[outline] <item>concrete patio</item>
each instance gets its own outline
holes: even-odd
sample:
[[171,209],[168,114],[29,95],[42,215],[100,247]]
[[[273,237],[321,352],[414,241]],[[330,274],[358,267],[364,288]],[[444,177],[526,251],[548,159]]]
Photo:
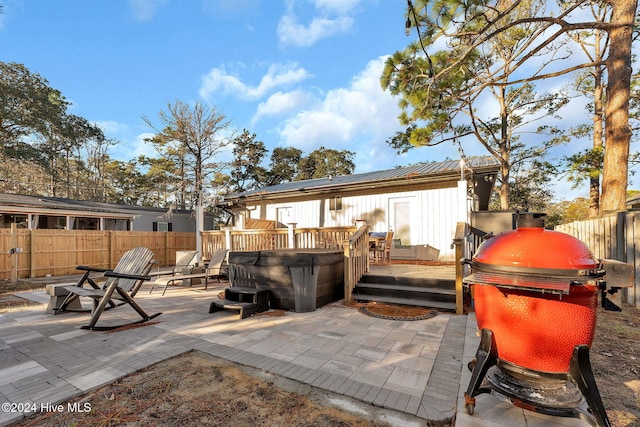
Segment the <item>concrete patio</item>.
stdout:
[[[461,397],[471,377],[466,365],[473,358],[479,340],[476,331],[475,317],[441,313],[431,319],[415,321],[385,320],[364,315],[355,308],[337,302],[308,313],[287,312],[284,316],[263,315],[241,320],[235,312],[208,313],[209,302],[228,284],[214,282],[206,291],[198,287],[170,287],[165,296],[158,291],[150,294],[146,284],[135,298],[146,311],[164,313],[144,326],[108,332],[80,330],[88,322],[89,314],[71,313],[52,316],[45,314],[47,298],[43,291],[26,292],[18,295],[42,304],[0,314],[0,402],[55,404],[71,399],[160,361],[193,349],[316,387],[345,399],[354,399],[372,410],[386,409],[383,422],[400,426],[427,425],[427,420],[440,421],[455,418],[456,426],[509,426],[586,425],[579,420],[546,417],[516,408],[489,395],[478,396],[475,416],[466,415]],[[139,319],[138,315],[128,306],[104,312],[98,325]],[[4,407],[0,415],[0,425],[7,425],[23,417],[22,413],[6,411]]]

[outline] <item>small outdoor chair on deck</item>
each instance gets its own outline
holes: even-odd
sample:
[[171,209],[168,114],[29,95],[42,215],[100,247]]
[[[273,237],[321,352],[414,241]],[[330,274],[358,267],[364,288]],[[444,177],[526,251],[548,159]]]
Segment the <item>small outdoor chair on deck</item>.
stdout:
[[385,239],[378,248],[378,259],[380,259],[384,262],[390,262],[390,251],[393,243],[393,239],[394,231],[387,231]]
[[152,277],[157,276],[172,275],[172,276],[179,272],[182,272],[182,269],[195,266],[197,262],[197,257],[198,251],[176,251],[176,260],[175,265],[170,266],[170,270],[166,270],[151,271],[148,275]]
[[[64,287],[70,293],[60,307],[55,310],[62,311],[79,311],[66,309],[71,302],[81,297],[88,297],[93,299],[93,306],[91,319],[88,325],[81,329],[113,329],[124,325],[101,327],[95,326],[102,313],[107,307],[114,308],[127,303],[142,317],[141,321],[130,323],[141,323],[156,317],[162,313],[148,315],[133,299],[143,282],[150,279],[148,275],[152,265],[153,252],[147,248],[139,247],[126,252],[113,270],[82,266],[78,266],[77,269],[86,271],[76,285]],[[103,272],[107,279],[101,288],[89,275],[92,272]],[[90,288],[82,287],[86,283],[90,284]]]
[[228,251],[227,249],[219,249],[214,251],[203,273],[184,274],[158,278],[153,282],[150,293],[156,285],[164,287],[162,295],[164,295],[168,286],[176,282],[180,282],[186,279],[204,279],[205,285],[205,291],[208,287],[208,278],[217,277],[219,282],[222,271],[222,265],[226,258]]

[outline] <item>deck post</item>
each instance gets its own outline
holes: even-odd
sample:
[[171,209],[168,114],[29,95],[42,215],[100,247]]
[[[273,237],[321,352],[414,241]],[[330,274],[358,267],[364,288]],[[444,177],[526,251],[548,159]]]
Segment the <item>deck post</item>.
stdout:
[[297,224],[298,223],[287,223],[288,231],[288,248],[292,249],[296,249],[295,228]]
[[467,224],[463,222],[457,222],[456,233],[453,241],[455,248],[455,265],[456,277],[455,281],[456,301],[456,314],[464,314],[463,297],[463,264],[462,264],[464,256],[464,244]]
[[225,234],[225,245],[227,250],[231,251],[232,249],[231,227],[227,226],[225,227],[223,227]]
[[350,240],[343,240],[344,264],[344,280],[345,294],[344,296],[346,305],[352,303],[352,295],[354,285],[353,280],[354,272],[353,274],[352,255],[352,248]]

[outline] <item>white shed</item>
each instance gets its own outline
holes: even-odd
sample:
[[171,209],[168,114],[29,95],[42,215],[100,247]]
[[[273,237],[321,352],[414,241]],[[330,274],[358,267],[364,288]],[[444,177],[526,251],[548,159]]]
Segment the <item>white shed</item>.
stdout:
[[354,225],[358,220],[365,220],[373,232],[393,231],[396,245],[403,248],[427,246],[438,251],[440,260],[453,260],[451,245],[458,222],[470,222],[471,210],[487,210],[491,194],[498,170],[498,162],[492,157],[472,157],[463,162],[453,161],[427,163],[381,171],[292,182],[262,188],[232,195],[224,199],[220,205],[233,213],[235,227],[242,229],[248,219],[272,220],[283,227],[293,223],[298,227],[326,227]]

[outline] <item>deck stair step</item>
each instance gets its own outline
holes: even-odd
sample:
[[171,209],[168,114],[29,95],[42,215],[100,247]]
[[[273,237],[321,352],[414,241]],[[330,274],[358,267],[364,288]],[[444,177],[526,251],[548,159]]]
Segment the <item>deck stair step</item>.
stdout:
[[425,288],[433,287],[436,288],[448,288],[455,289],[455,279],[436,278],[426,277],[413,277],[393,276],[374,274],[366,274],[360,279],[360,283],[374,283],[391,285],[414,286]]
[[209,313],[225,310],[235,310],[239,311],[241,320],[253,314],[269,310],[269,301],[270,299],[268,290],[259,290],[255,288],[245,287],[230,287],[225,289],[224,299],[216,299],[210,304]]
[[450,311],[455,311],[456,307],[455,302],[442,302],[438,301],[401,298],[386,297],[373,295],[354,295],[354,298],[359,301],[366,302],[376,302],[400,305],[434,308]]
[[403,305],[427,307],[456,311],[455,279],[448,279],[390,276],[365,274],[356,285],[352,295],[357,301],[380,302]]
[[455,289],[430,287],[422,288],[424,287],[382,284],[378,283],[364,283],[360,282],[357,286],[359,290],[363,291],[365,290],[375,290],[397,292],[401,292],[423,294],[430,294],[451,295],[455,297]]

